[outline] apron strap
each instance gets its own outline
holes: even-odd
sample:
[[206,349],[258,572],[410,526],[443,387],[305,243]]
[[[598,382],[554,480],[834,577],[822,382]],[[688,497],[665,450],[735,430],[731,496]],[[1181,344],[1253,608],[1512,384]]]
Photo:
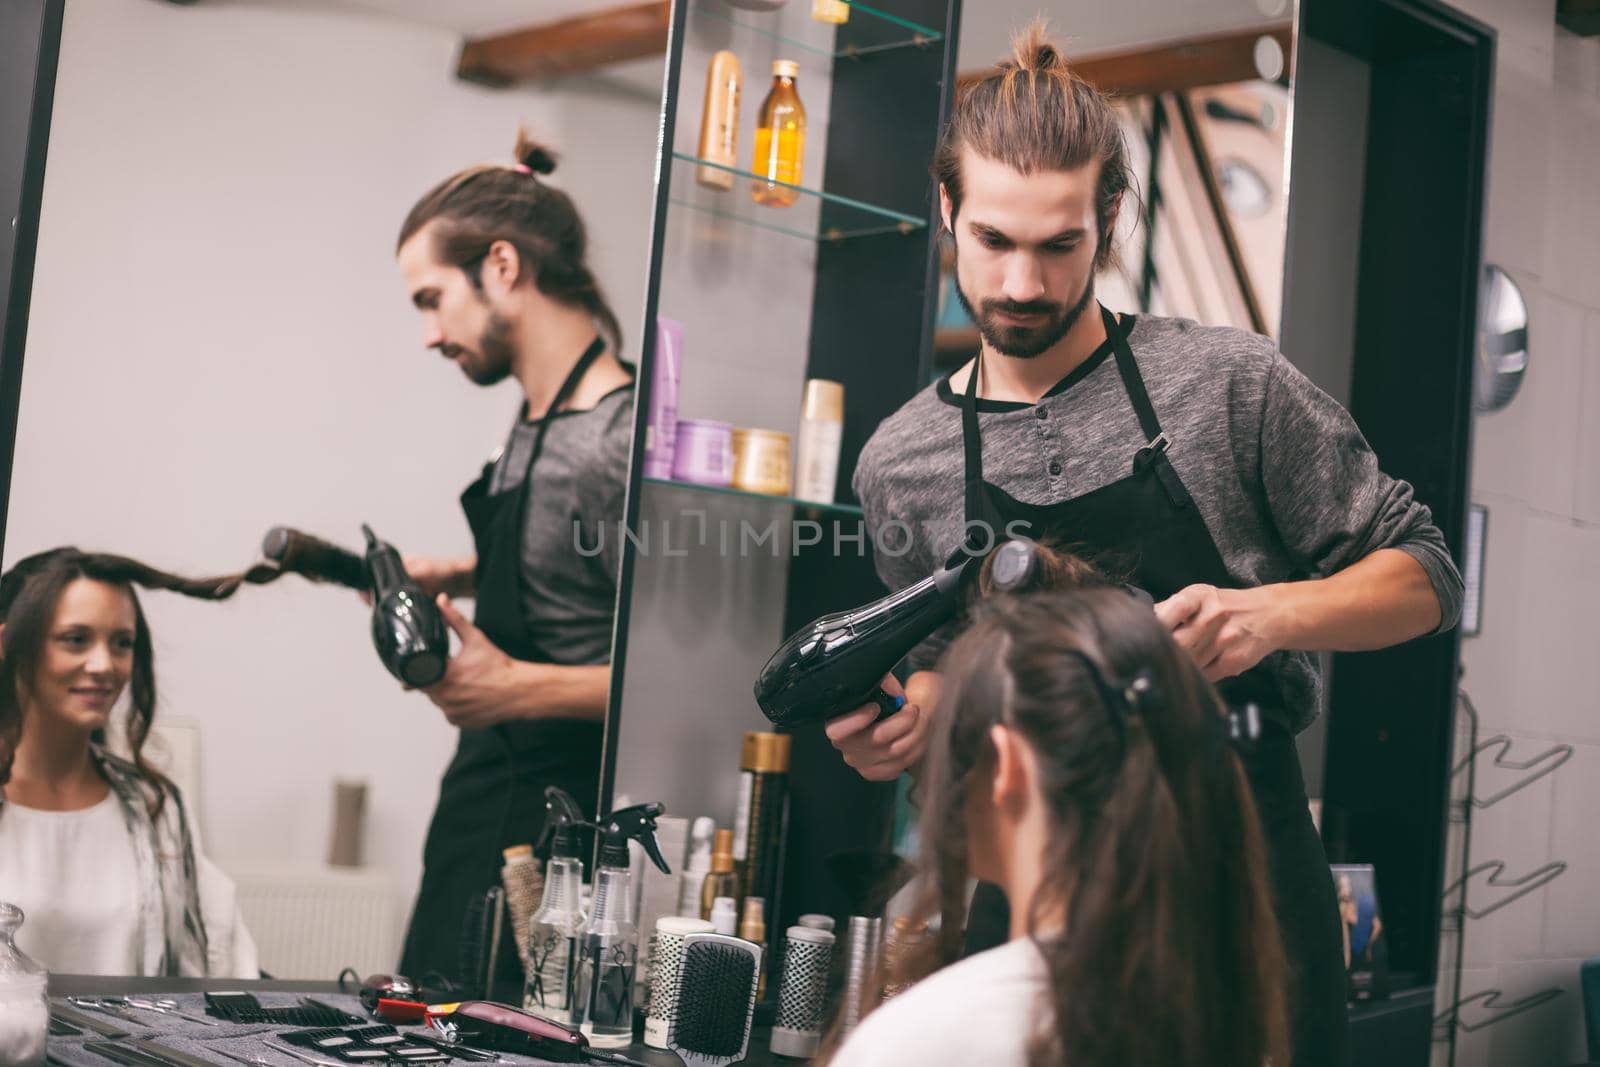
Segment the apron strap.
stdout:
[[1118,372],[1147,441],[1134,457],[1134,470],[1138,472],[1153,467],[1167,494],[1176,506],[1184,508],[1193,504],[1192,498],[1182,483],[1166,454],[1171,442],[1162,429],[1127,341],[1126,332],[1111,312],[1102,306],[1101,312],[1107,333],[1113,344]]
[[602,336],[596,336],[568,373],[540,421],[517,495],[516,504],[517,511],[515,527],[517,532],[515,551],[520,554],[525,535],[525,528],[532,477],[535,465],[540,457],[553,418],[571,398],[588,370],[605,350],[606,344]]
[[972,539],[977,536],[972,524],[987,524],[993,540],[998,540],[1005,527],[985,488],[982,465],[981,442],[976,407],[976,386],[981,366],[981,349],[976,356],[962,400],[961,408],[964,462],[964,511],[965,527],[962,545],[956,552],[971,552],[975,543]]

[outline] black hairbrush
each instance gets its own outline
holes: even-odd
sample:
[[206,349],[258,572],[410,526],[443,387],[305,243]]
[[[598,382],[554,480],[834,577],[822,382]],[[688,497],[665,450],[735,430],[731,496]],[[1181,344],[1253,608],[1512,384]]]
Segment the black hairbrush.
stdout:
[[676,1020],[668,1043],[688,1067],[720,1067],[743,1059],[747,1051],[757,993],[761,947],[735,937],[718,934],[694,933],[685,937]]

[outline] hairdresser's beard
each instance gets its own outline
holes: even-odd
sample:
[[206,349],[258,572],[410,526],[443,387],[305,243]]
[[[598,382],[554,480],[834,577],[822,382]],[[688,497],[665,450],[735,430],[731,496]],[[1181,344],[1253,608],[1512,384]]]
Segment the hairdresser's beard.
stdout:
[[[1094,278],[1091,272],[1079,299],[1069,308],[1052,301],[1019,302],[1001,299],[983,301],[981,308],[975,308],[961,287],[958,261],[955,274],[955,290],[960,303],[974,323],[980,335],[990,348],[1003,355],[1023,359],[1031,359],[1048,351],[1070,332],[1094,298]],[[1003,322],[999,317],[1001,313],[1044,316],[1040,324],[1026,326]]]
[[510,320],[496,313],[491,312],[488,322],[478,342],[475,352],[462,352],[457,354],[456,359],[464,374],[477,385],[486,386],[497,384],[512,373],[515,358],[514,331]]

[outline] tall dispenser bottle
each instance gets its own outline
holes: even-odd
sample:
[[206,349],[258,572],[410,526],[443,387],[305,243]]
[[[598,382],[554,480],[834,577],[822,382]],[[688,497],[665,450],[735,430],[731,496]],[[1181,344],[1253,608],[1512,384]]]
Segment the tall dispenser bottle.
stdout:
[[760,177],[752,186],[752,196],[758,204],[774,207],[787,207],[798,201],[799,191],[776,182],[801,185],[806,127],[806,114],[796,89],[798,63],[791,60],[778,60],[773,63],[773,80],[771,88],[760,108],[755,135],[752,171]]
[[633,1004],[638,942],[628,841],[636,839],[659,870],[671,875],[655,837],[655,822],[665,809],[659,802],[619,809],[599,824],[604,837],[594,881],[594,896],[591,914],[580,935],[577,976],[573,986],[573,1018],[592,1045],[604,1048],[624,1047],[632,1042]]
[[549,850],[541,903],[529,920],[527,975],[523,1006],[530,1011],[561,1023],[571,1020],[571,982],[575,975],[579,938],[586,920],[582,902],[583,864],[578,830],[585,825],[580,807],[570,795],[553,785],[546,788],[547,816],[538,851]]

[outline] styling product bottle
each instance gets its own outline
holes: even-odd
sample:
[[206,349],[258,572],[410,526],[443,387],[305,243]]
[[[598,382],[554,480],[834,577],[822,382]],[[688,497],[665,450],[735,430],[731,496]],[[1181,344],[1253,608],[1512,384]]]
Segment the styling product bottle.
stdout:
[[777,870],[783,849],[791,739],[788,735],[751,731],[745,733],[742,747],[740,788],[733,835],[733,853],[741,898],[749,896],[772,899],[777,889]]
[[756,128],[752,170],[763,179],[753,183],[752,194],[757,203],[773,207],[785,207],[795,203],[799,195],[798,190],[774,183],[782,182],[797,186],[801,183],[806,124],[806,115],[796,90],[797,62],[789,60],[778,60],[773,63],[773,84],[761,107]]
[[849,5],[841,0],[814,0],[813,5],[812,16],[815,21],[838,24],[842,24],[848,21],[850,10]]
[[[715,53],[709,63],[698,152],[701,159],[730,168],[737,167],[737,136],[741,80],[740,64],[732,51],[723,50]],[[726,191],[733,187],[735,174],[730,170],[722,170],[715,167],[702,166],[697,169],[697,183],[708,188]]]
[[714,821],[710,817],[702,816],[695,819],[691,829],[689,853],[681,884],[677,915],[698,919],[703,918],[701,904],[701,892],[705,878],[711,868],[713,840],[715,829]]
[[540,905],[529,919],[524,1009],[562,1023],[570,1019],[571,981],[574,974],[579,935],[586,921],[582,895],[583,866],[578,828],[584,825],[578,805],[569,795],[554,785],[546,789],[547,817],[540,848],[550,847]]
[[799,499],[826,504],[834,503],[841,446],[844,408],[844,389],[841,383],[823,379],[809,379],[805,388],[799,437],[797,474],[794,494]]
[[662,316],[657,316],[657,330],[646,432],[644,471],[646,477],[667,479],[672,478],[678,425],[677,410],[683,328],[681,322]]
[[637,805],[616,811],[600,824],[604,837],[596,870],[593,911],[581,934],[577,977],[573,984],[574,1020],[592,1045],[604,1048],[624,1047],[632,1042],[635,979],[638,942],[630,864],[629,842],[636,839],[659,870],[670,873],[654,837],[655,820],[662,814],[662,804]]
[[740,923],[738,936],[762,948],[762,966],[758,981],[758,999],[764,998],[766,979],[766,943],[765,900],[757,896],[745,897],[743,915]]
[[737,904],[732,896],[718,896],[713,903],[710,920],[716,933],[734,936],[737,926]]
[[716,831],[710,870],[703,880],[701,895],[701,918],[710,919],[713,902],[719,897],[738,898],[738,883],[733,852],[734,842],[734,830],[720,829]]

